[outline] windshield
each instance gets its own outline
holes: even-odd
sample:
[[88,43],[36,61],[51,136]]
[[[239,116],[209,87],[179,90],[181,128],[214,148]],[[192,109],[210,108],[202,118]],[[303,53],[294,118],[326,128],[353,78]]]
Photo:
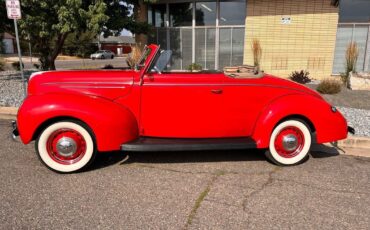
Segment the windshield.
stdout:
[[141,68],[145,66],[146,61],[150,53],[151,53],[151,49],[147,47],[145,47],[145,48],[139,62],[137,63],[137,67],[139,71]]
[[97,51],[96,53],[98,54],[103,53],[105,52],[103,51]]

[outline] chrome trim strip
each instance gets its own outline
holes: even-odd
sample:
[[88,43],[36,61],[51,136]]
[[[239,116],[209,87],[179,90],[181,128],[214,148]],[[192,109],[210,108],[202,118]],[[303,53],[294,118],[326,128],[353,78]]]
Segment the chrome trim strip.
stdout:
[[217,83],[213,84],[206,84],[202,83],[198,84],[190,84],[172,83],[157,83],[159,84],[153,83],[144,83],[144,85],[149,86],[254,86],[271,87],[285,88],[289,88],[291,87],[278,86],[274,85],[256,84],[233,84],[235,83],[227,84],[221,84]]
[[50,82],[48,83],[43,83],[43,85],[58,85],[62,84],[60,85],[67,84],[91,84],[95,85],[100,84],[104,84],[109,85],[107,84],[120,85],[126,85],[125,83],[121,82]]
[[[175,87],[175,86],[179,87],[183,87],[183,86],[187,87],[194,86],[219,86],[223,87],[234,86],[243,86],[260,87],[264,87],[277,88],[293,90],[305,93],[310,93],[308,92],[303,90],[290,87],[280,86],[275,85],[257,84],[187,84],[169,83],[162,84],[162,83],[157,84],[153,83],[144,83],[143,86],[171,86]],[[312,93],[311,94],[312,96]]]
[[98,88],[107,89],[124,89],[127,87],[123,86],[121,87],[117,87],[111,86],[113,87],[107,86],[59,86],[62,88],[87,88],[100,89]]

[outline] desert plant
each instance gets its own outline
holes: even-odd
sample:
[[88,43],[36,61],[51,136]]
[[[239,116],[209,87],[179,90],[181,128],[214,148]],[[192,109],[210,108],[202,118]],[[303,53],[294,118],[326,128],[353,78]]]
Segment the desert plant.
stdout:
[[3,58],[0,58],[0,71],[4,71],[5,69],[5,62]]
[[339,81],[331,79],[323,79],[325,80],[321,81],[317,88],[317,90],[319,93],[326,94],[336,94],[340,92],[341,90],[341,85]]
[[254,66],[256,66],[258,70],[260,69],[260,65],[262,54],[262,50],[260,42],[258,39],[254,38],[252,41],[251,49],[252,49],[253,56],[254,62]]
[[289,76],[289,79],[298,83],[303,84],[310,83],[312,81],[309,76],[310,73],[309,72],[305,70],[300,70],[302,71],[296,71],[292,72]]
[[110,64],[106,64],[102,69],[114,69],[114,66]]
[[196,63],[194,63],[190,64],[187,68],[187,70],[192,71],[190,72],[196,71],[200,71],[202,70],[202,66],[201,65]]
[[[20,63],[18,60],[17,62],[13,62],[12,65],[12,66],[15,70],[20,71]],[[22,63],[22,67],[24,68],[24,63]]]
[[33,64],[33,65],[35,68],[39,70],[40,68],[40,64],[36,63]]
[[128,66],[132,69],[134,69],[136,64],[139,62],[142,55],[143,50],[142,49],[138,44],[135,44],[133,48],[132,46],[132,51],[129,55],[129,56],[126,60]]
[[348,81],[350,72],[356,72],[356,66],[359,54],[359,52],[358,47],[356,42],[350,42],[347,47],[345,55],[346,60],[345,73],[341,73],[341,79],[343,83],[347,88],[349,87],[349,83]]

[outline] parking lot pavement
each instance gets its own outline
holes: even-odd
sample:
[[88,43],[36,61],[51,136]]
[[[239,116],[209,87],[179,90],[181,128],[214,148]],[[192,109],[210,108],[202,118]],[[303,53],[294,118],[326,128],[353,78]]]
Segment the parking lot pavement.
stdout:
[[67,228],[74,229],[106,228],[115,229],[267,229],[275,228],[310,229],[370,229],[370,158],[364,158],[314,152],[308,162],[298,166],[281,168],[267,162],[260,151],[224,151],[202,152],[160,153],[133,153],[125,154],[116,152],[100,154],[95,165],[88,171],[76,174],[62,175],[49,171],[38,160],[32,144],[27,146],[11,141],[9,134],[11,130],[9,121],[0,119],[0,229],[22,228],[63,229]]
[[[117,57],[113,59],[103,59],[105,60],[96,59],[98,60],[84,59],[60,60],[56,60],[56,62],[55,62],[57,70],[70,69],[100,69],[106,66],[107,65],[111,65],[116,68],[120,68],[127,67],[126,58],[122,57]],[[34,67],[30,62],[29,60],[28,60],[24,62],[25,66],[25,69],[33,69]],[[35,59],[33,63],[37,63],[37,59]]]

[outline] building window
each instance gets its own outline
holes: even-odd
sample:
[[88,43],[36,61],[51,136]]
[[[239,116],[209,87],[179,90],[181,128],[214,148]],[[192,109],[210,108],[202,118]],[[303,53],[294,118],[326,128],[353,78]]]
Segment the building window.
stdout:
[[370,22],[370,1],[368,0],[341,0],[340,3],[340,22]]
[[216,69],[221,70],[226,66],[243,65],[245,24],[246,12],[246,0],[221,0],[207,1],[203,0],[202,2],[191,1],[180,3],[173,3],[169,0],[167,4],[161,5],[155,4],[150,8],[149,20],[154,27],[153,33],[149,33],[149,42],[153,43],[160,44],[163,49],[171,49],[173,53],[169,69],[172,70],[187,69],[191,63],[196,63],[201,65],[203,69],[211,70]]
[[220,15],[219,24],[222,25],[242,25],[245,23],[246,15],[246,2],[245,0],[241,0],[229,1],[224,0],[220,1]]
[[193,4],[191,3],[179,3],[175,4],[169,4],[170,25],[170,27],[193,26],[192,25]]
[[196,25],[199,26],[204,26],[215,25],[216,23],[216,18],[217,14],[216,9],[216,2],[196,2]]
[[195,63],[196,63],[201,65],[203,69],[215,69],[215,45],[216,29],[214,28],[199,28],[195,29]]
[[166,12],[166,4],[160,4],[156,5],[153,5],[149,7],[148,12],[148,23],[156,27],[163,27],[165,26]]
[[243,65],[244,40],[244,36],[245,28],[220,28],[219,37],[219,69],[222,69],[227,66],[232,66]]
[[369,62],[369,64],[366,63],[366,56],[369,56],[368,61],[370,58],[370,53],[367,53],[367,47],[368,37],[370,37],[370,25],[358,24],[340,24],[338,27],[336,42],[335,54],[334,55],[333,74],[339,74],[345,72],[345,65],[346,59],[345,55],[347,47],[350,42],[356,42],[358,47],[359,52],[359,56],[357,62],[356,71],[367,71],[369,66],[370,68],[370,61]]

